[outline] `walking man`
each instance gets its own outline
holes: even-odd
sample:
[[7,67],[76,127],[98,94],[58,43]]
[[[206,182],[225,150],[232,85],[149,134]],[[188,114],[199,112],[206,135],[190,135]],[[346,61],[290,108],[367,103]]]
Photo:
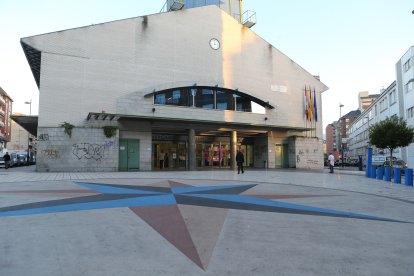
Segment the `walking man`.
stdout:
[[8,169],[10,166],[10,160],[11,160],[10,156],[8,152],[5,152],[7,153],[3,156],[5,163],[5,169]]
[[243,164],[244,162],[244,156],[240,149],[237,152],[236,156],[236,160],[238,169],[238,174],[240,174],[240,170],[243,174],[244,172]]
[[330,174],[331,173],[335,172],[333,171],[334,169],[334,157],[332,153],[331,152],[328,158],[329,166],[330,170]]

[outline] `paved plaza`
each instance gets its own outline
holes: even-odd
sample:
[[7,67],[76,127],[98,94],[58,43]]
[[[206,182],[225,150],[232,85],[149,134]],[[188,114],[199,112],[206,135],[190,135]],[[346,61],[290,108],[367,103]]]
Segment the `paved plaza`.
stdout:
[[363,177],[363,172],[338,170],[333,175],[326,171],[272,170],[248,170],[243,174],[226,170],[163,172],[71,173],[35,173],[31,167],[0,170],[0,275],[222,275],[414,275],[414,188]]

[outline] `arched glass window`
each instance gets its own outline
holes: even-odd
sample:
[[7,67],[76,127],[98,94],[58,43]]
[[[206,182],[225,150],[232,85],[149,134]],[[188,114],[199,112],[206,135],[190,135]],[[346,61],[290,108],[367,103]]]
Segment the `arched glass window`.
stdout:
[[[273,108],[272,106],[256,98],[240,92],[239,91],[216,87],[183,87],[179,88],[170,89],[149,94],[154,96],[154,104],[182,106],[207,109],[228,110],[246,112],[265,113],[265,107],[269,108]],[[257,106],[260,108],[252,108],[252,106]]]

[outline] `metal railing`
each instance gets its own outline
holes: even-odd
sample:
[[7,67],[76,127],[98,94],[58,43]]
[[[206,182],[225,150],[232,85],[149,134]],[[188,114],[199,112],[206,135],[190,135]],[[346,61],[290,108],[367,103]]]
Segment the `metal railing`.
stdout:
[[185,1],[183,0],[167,0],[164,5],[160,11],[160,13],[167,12],[171,11],[180,10],[184,7],[185,3]]
[[242,24],[249,28],[250,28],[256,24],[257,23],[256,12],[248,10],[242,14],[242,21],[241,19]]

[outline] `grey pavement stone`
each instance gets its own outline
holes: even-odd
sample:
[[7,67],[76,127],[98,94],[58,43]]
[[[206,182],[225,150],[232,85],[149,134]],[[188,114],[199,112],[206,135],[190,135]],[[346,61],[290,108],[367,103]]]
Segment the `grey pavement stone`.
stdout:
[[[161,235],[127,208],[115,208],[28,216],[0,217],[0,275],[207,275],[414,275],[414,224],[304,215],[238,210],[229,210],[207,268],[203,271]],[[81,180],[99,183],[113,183],[127,185],[150,185],[166,179],[196,186],[244,184],[259,184],[250,190],[249,194],[288,194],[325,195],[321,197],[278,199],[279,201],[323,208],[347,211],[414,222],[414,188],[366,178],[361,172],[336,170],[333,175],[326,171],[274,170],[249,170],[240,175],[230,170],[169,172],[41,173],[33,172],[33,167],[24,167],[0,171],[0,207],[59,199],[50,195],[4,193],[9,191],[79,189],[73,182]]]

